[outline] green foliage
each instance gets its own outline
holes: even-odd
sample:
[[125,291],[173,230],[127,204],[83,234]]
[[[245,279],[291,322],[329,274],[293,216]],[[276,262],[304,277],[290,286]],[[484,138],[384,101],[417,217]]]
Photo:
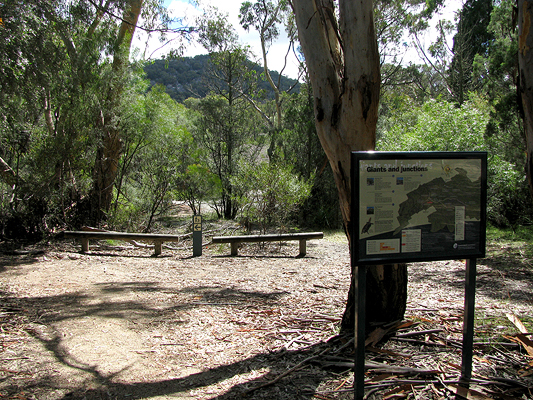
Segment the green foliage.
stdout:
[[185,201],[189,206],[195,215],[197,214],[201,214],[201,206],[204,201],[220,198],[222,191],[222,185],[219,177],[211,172],[205,165],[199,164],[190,164],[187,168],[184,174],[182,175],[180,187],[177,193],[179,199]]
[[309,197],[311,191],[313,176],[308,180],[299,179],[292,171],[290,167],[263,162],[258,165],[247,163],[241,166],[239,174],[231,178],[237,194],[234,198],[238,205],[243,219],[249,223],[258,225],[261,233],[265,233],[269,227],[276,226],[281,232],[292,213]]
[[486,136],[486,129],[492,110],[489,103],[481,98],[472,94],[469,99],[460,108],[449,102],[431,100],[418,107],[408,96],[392,97],[387,104],[388,116],[385,121],[381,121],[377,149],[384,151],[489,151],[488,170],[488,217],[491,222],[499,226],[514,226],[521,223],[530,223],[533,211],[522,165],[523,161],[515,164],[505,159],[505,147],[496,145],[493,138]]
[[[114,23],[102,24],[88,34],[88,25],[94,16],[89,6],[83,2],[73,4],[61,2],[14,1],[1,4],[0,9],[4,24],[0,30],[0,51],[7,56],[0,59],[0,130],[1,157],[9,164],[14,165],[20,184],[15,187],[16,194],[12,199],[19,199],[2,209],[2,214],[8,218],[15,217],[30,223],[22,229],[44,231],[66,224],[74,213],[72,204],[78,202],[90,185],[92,165],[97,144],[95,137],[97,117],[104,101],[103,91],[105,79],[110,67],[102,58],[102,52],[111,39]],[[29,203],[41,203],[38,208]]]
[[483,77],[472,73],[476,56],[487,54],[489,44],[495,39],[492,33],[488,28],[491,18],[491,14],[493,6],[493,0],[467,0],[460,11],[457,27],[457,32],[454,37],[453,54],[453,58],[448,73],[450,86],[453,92],[453,99],[461,105],[466,99],[468,92],[478,90],[483,84]]
[[250,106],[249,102],[240,94],[236,87],[228,84],[226,92],[221,85],[222,94],[208,96],[200,100],[189,99],[186,103],[194,119],[194,127],[193,134],[196,141],[205,151],[204,161],[207,168],[218,177],[221,187],[220,199],[214,204],[218,215],[228,219],[233,219],[236,215],[237,209],[233,203],[234,188],[230,178],[238,173],[240,163],[244,161],[250,162],[256,159],[261,149],[262,137],[257,133],[256,113]]
[[317,134],[314,119],[314,109],[312,93],[309,85],[302,85],[301,93],[295,93],[283,98],[285,108],[283,124],[284,129],[280,134],[279,158],[284,164],[293,166],[293,171],[306,180],[314,175],[313,185],[310,196],[299,208],[299,224],[321,228],[327,227],[332,229],[342,227],[342,218],[340,214],[339,198],[332,171]]
[[391,113],[386,123],[382,123],[378,138],[377,149],[383,151],[478,151],[485,150],[484,133],[488,118],[489,108],[486,102],[472,95],[472,100],[467,101],[461,108],[449,102],[436,100],[431,100],[417,107],[408,97],[397,98],[395,103],[390,103]]
[[524,171],[517,170],[516,166],[493,154],[490,157],[488,176],[489,181],[488,192],[487,216],[489,221],[496,226],[501,227],[511,227],[515,228],[518,225],[529,225],[533,223],[533,207],[531,198]]
[[[166,60],[156,60],[144,66],[147,77],[150,81],[151,85],[160,84],[164,85],[168,94],[175,100],[183,103],[188,97],[202,98],[209,94],[210,89],[207,83],[211,59],[211,55],[199,55],[192,58],[188,57],[182,57],[178,59]],[[261,77],[262,67],[255,63],[251,63],[250,67],[256,73],[255,77],[258,91],[264,92],[267,99],[274,99],[274,93],[268,83]],[[298,91],[300,86],[295,80],[288,78],[275,71],[271,71],[272,78],[276,81],[280,80],[280,90],[286,90],[296,84],[294,91]]]
[[518,43],[517,32],[512,23],[514,2],[510,0],[504,0],[496,4],[492,10],[491,21],[487,30],[495,37],[486,53],[478,55],[475,60],[473,74],[483,78],[484,85],[481,91],[485,94],[493,106],[486,132],[487,143],[491,152],[498,154],[502,159],[518,166],[524,164],[524,151],[526,147],[518,101],[517,90],[515,82],[518,65]]
[[301,92],[285,96],[283,100],[285,108],[283,125],[285,129],[280,134],[281,144],[281,152],[280,156],[286,164],[294,166],[294,171],[306,178],[310,177],[313,172],[317,169],[317,165],[324,159],[325,155],[317,135],[314,120],[313,100],[311,91],[308,85],[304,85]]
[[184,107],[176,103],[164,92],[164,88],[156,86],[145,95],[132,93],[137,100],[123,106],[130,109],[124,111],[123,131],[125,134],[124,155],[121,159],[121,171],[117,185],[117,194],[111,224],[117,228],[138,230],[141,224],[145,232],[152,228],[155,218],[169,210],[173,201],[177,198],[183,185],[188,163],[198,161],[193,157],[196,153],[192,137],[183,123],[178,123],[178,116],[185,115]]
[[383,63],[399,65],[407,47],[405,40],[406,33],[409,34],[417,33],[424,30],[428,27],[428,22],[431,17],[443,4],[443,0],[410,0],[406,1],[400,0],[374,0],[374,17],[380,54]]

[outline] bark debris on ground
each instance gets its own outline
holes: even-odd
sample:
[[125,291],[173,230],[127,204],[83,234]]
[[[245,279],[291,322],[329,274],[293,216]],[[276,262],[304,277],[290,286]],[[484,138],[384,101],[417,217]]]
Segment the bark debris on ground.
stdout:
[[[350,281],[349,253],[346,240],[340,232],[307,243],[307,257],[298,257],[298,242],[243,245],[238,257],[229,257],[229,245],[205,245],[202,257],[192,257],[192,244],[188,240],[164,249],[161,257],[151,257],[151,250],[126,244],[96,242],[88,254],[79,254],[79,243],[63,241],[11,251],[4,245],[0,260],[0,399],[241,399],[353,399],[353,345],[350,339],[337,336]],[[480,399],[533,399],[533,359],[532,326],[533,269],[528,259],[520,256],[520,249],[497,249],[478,264],[473,381],[468,390],[459,385],[464,297],[464,263],[453,260],[409,265],[409,298],[405,321],[375,329],[368,339],[365,382],[367,399],[449,399],[459,396]]]

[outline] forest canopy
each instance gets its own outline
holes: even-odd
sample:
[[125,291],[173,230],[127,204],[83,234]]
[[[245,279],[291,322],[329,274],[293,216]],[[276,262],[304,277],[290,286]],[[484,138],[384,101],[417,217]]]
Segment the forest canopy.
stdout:
[[[265,162],[290,175],[286,181],[301,189],[296,207],[283,211],[284,221],[274,219],[279,226],[293,223],[301,227],[339,228],[342,224],[334,176],[316,132],[313,90],[304,61],[301,66],[302,76],[299,83],[271,70],[251,61],[250,50],[231,35],[215,35],[232,29],[211,13],[192,28],[172,29],[165,9],[158,1],[112,1],[14,0],[0,5],[0,226],[1,238],[40,238],[62,229],[91,225],[131,231],[150,231],[164,229],[159,221],[176,201],[187,202],[196,213],[207,203],[218,217],[237,218],[245,214],[243,200],[258,194],[247,184],[254,169],[275,175]],[[398,50],[408,34],[416,47],[418,34],[427,28],[428,17],[442,5],[438,2],[374,2],[380,56],[381,84],[376,139],[377,150],[471,151],[482,150],[489,152],[489,222],[502,227],[531,223],[532,205],[524,167],[526,144],[517,90],[517,33],[512,19],[512,1],[468,0],[458,12],[455,20],[439,23],[439,36],[429,49],[418,48],[423,54],[420,64],[404,63]],[[176,59],[131,61],[131,40],[137,28],[200,41],[209,51],[209,55]],[[288,31],[293,51],[298,48],[291,8],[281,5],[270,10],[242,8],[248,29],[262,29],[265,47],[277,38],[277,33],[255,23],[253,13],[276,13],[272,23]]]

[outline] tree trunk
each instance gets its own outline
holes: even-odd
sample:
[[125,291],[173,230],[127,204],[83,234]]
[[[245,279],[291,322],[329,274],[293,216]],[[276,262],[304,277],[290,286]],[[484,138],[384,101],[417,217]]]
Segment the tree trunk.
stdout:
[[[401,320],[405,312],[407,300],[407,268],[406,264],[389,264],[385,265],[369,266],[367,270],[367,288],[366,315],[367,321],[366,328],[367,332],[373,329],[374,325],[381,325],[385,323]],[[341,332],[346,332],[353,331],[355,318],[355,296],[353,282],[350,288],[346,307],[341,324]]]
[[97,225],[102,221],[106,219],[112,203],[114,183],[118,173],[118,167],[123,145],[119,130],[116,125],[116,110],[123,90],[125,69],[128,64],[131,44],[136,26],[143,4],[143,0],[127,0],[121,25],[115,42],[113,64],[113,81],[109,86],[108,101],[98,124],[102,130],[101,144],[97,151],[95,164],[93,172],[93,186],[90,197],[92,222]]
[[[350,236],[352,220],[351,209],[351,188],[350,173],[351,151],[374,150],[380,87],[380,67],[371,0],[340,0],[338,14],[332,0],[293,0],[292,4],[296,18],[300,42],[304,53],[314,94],[315,122],[320,140],[332,168],[339,194],[341,210],[349,242],[357,239]],[[367,324],[373,321],[390,321],[402,318],[405,310],[407,274],[405,266],[387,267],[380,266],[369,268],[367,287]],[[355,304],[354,290],[352,281],[342,325],[343,331],[354,331],[353,308]]]
[[518,52],[519,68],[519,88],[520,100],[523,112],[524,127],[527,147],[527,153],[526,172],[531,194],[533,197],[533,55],[532,51],[533,47],[533,2],[525,0],[518,0],[518,19],[519,35],[518,42],[519,48]]

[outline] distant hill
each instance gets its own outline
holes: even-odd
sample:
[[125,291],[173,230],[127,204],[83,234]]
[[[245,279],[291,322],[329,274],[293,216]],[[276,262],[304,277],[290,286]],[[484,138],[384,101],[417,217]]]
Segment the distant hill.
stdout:
[[[152,86],[156,84],[160,84],[166,87],[166,92],[176,101],[181,102],[190,97],[201,98],[206,96],[209,90],[206,83],[206,73],[210,59],[209,55],[200,55],[193,57],[185,57],[169,61],[166,67],[166,60],[156,60],[152,64],[147,64],[144,68],[147,77],[150,81]],[[258,89],[265,90],[267,98],[273,98],[274,94],[268,83],[261,78]],[[296,83],[296,80],[290,79],[282,76],[281,85],[281,90],[286,90]],[[277,82],[280,73],[271,70],[272,79]],[[255,63],[254,68],[260,77],[263,68]],[[299,82],[294,90],[298,92],[300,88]]]

